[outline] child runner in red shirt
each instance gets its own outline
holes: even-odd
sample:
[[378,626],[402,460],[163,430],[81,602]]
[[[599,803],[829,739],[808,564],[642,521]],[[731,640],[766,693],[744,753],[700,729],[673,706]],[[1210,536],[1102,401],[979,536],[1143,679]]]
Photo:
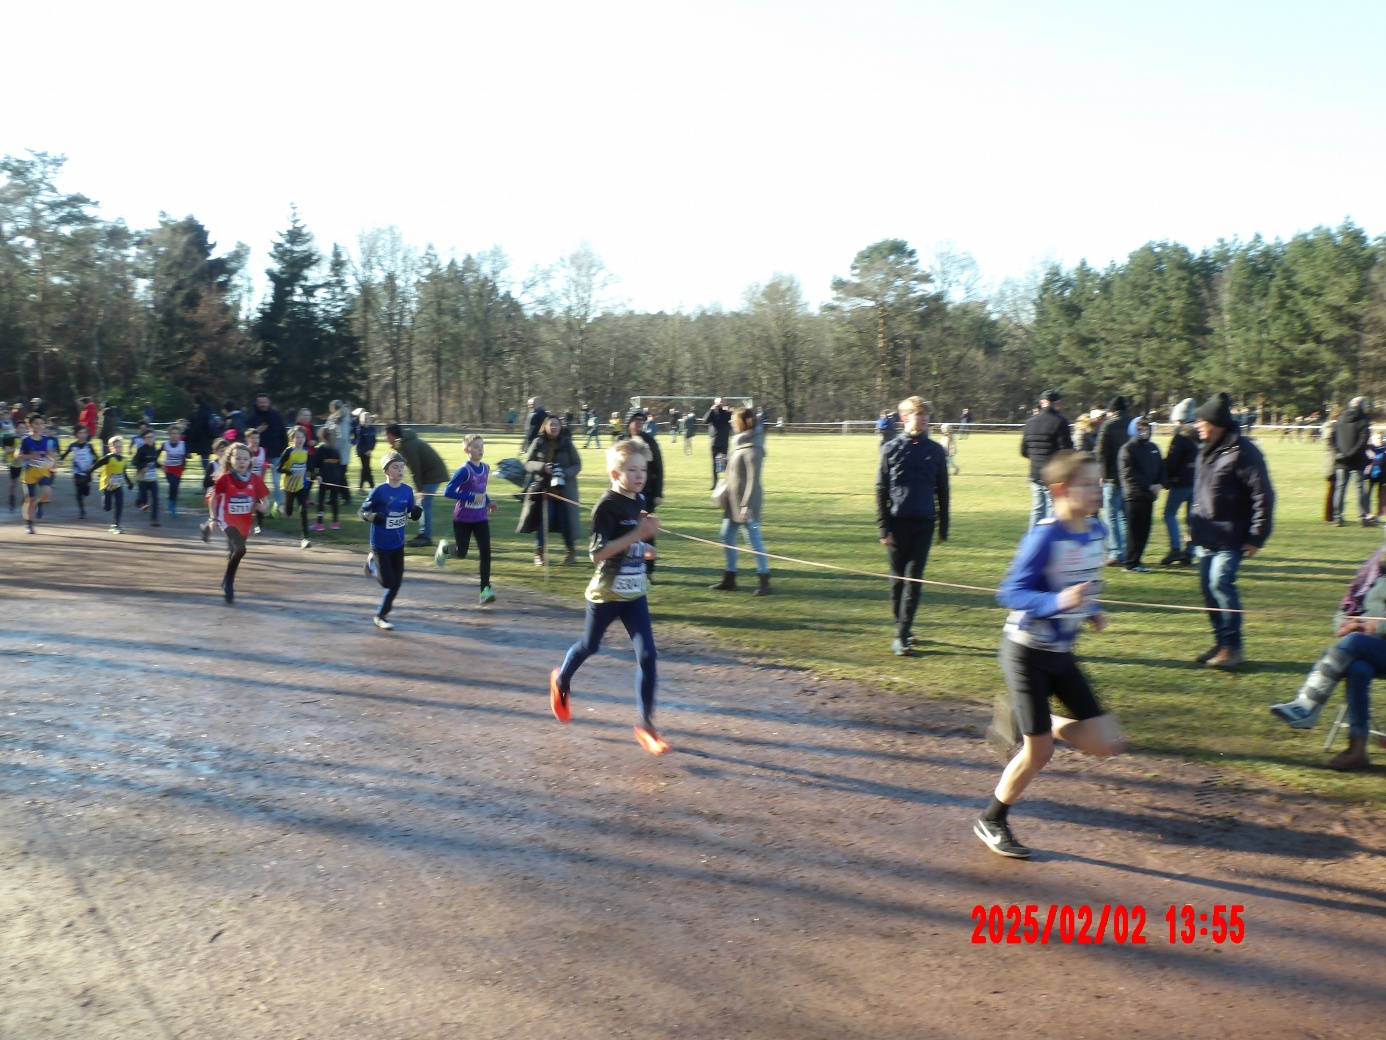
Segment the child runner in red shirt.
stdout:
[[225,532],[228,544],[228,561],[222,585],[226,603],[234,603],[234,580],[237,569],[246,552],[246,544],[252,525],[269,500],[269,492],[261,477],[251,473],[251,453],[244,443],[234,443],[226,450],[227,471],[220,475],[213,487],[210,507],[212,520]]

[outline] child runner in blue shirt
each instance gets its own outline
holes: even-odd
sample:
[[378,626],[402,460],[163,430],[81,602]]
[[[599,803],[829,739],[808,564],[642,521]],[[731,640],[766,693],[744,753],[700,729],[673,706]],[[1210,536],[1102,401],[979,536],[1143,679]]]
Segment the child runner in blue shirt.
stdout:
[[611,488],[598,501],[591,514],[590,558],[597,568],[586,590],[587,607],[584,636],[569,649],[561,667],[553,670],[550,677],[551,711],[560,722],[570,722],[569,690],[573,676],[584,661],[598,650],[607,627],[619,618],[631,638],[636,658],[636,685],[639,698],[639,722],[634,729],[637,741],[652,754],[661,755],[670,749],[655,730],[653,719],[656,682],[656,654],[647,599],[648,585],[645,562],[654,555],[653,541],[660,529],[658,518],[645,510],[643,495],[651,452],[643,440],[631,439],[615,442],[606,452]]
[[450,544],[447,539],[440,540],[434,557],[436,566],[443,568],[449,555],[456,555],[460,560],[467,557],[473,535],[476,539],[479,557],[480,605],[485,606],[494,603],[496,598],[490,587],[491,556],[489,518],[498,509],[487,494],[490,467],[482,461],[484,441],[480,434],[472,434],[463,439],[463,446],[469,461],[457,470],[443,492],[444,496],[457,502],[454,511],[454,542]]
[[397,452],[392,452],[384,458],[383,471],[387,480],[372,490],[359,511],[360,517],[371,524],[369,553],[366,565],[367,574],[376,578],[385,590],[373,620],[376,627],[386,631],[395,627],[387,619],[402,583],[404,563],[405,527],[406,520],[417,520],[422,514],[422,508],[416,504],[413,489],[402,483],[405,467],[404,457]]
[[[1108,623],[1099,603],[1106,531],[1093,515],[1102,505],[1098,466],[1093,455],[1067,450],[1056,453],[1040,475],[1052,494],[1054,514],[1032,527],[1021,542],[996,598],[1009,609],[999,655],[1010,696],[1009,706],[999,706],[991,737],[1009,752],[1018,726],[1024,745],[1006,766],[989,806],[974,824],[974,831],[995,853],[1012,858],[1029,858],[1030,850],[1013,837],[1006,814],[1052,757],[1054,736],[1094,756],[1109,757],[1121,751],[1122,739],[1114,718],[1104,711],[1072,652],[1079,628],[1085,620],[1099,633]],[[1067,710],[1064,716],[1050,715],[1050,696],[1056,697]]]

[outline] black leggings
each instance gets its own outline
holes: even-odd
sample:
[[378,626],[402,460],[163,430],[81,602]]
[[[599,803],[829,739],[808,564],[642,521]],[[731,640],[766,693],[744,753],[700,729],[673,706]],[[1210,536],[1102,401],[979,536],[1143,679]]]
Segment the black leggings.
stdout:
[[225,531],[228,545],[227,550],[228,558],[223,585],[227,587],[233,586],[238,567],[246,552],[246,537],[236,527],[228,526]]
[[377,572],[379,583],[385,590],[377,611],[377,616],[383,618],[387,616],[402,585],[405,555],[404,547],[396,549],[378,549],[372,550],[375,555]]
[[339,522],[339,501],[349,502],[349,495],[345,489],[335,486],[328,486],[320,481],[318,485],[317,498],[317,512],[318,522],[321,523],[323,518],[324,500],[325,494],[330,500],[330,506],[334,523]]
[[176,512],[177,506],[177,499],[181,482],[181,475],[169,474],[166,473],[166,479],[168,490],[168,495],[167,500],[171,512]]
[[113,526],[119,527],[123,508],[123,496],[124,488],[120,486],[106,489],[104,493],[104,510],[108,512],[114,510]]
[[85,504],[84,499],[90,494],[91,484],[91,474],[73,474],[75,493],[80,515],[85,517]]
[[475,535],[479,556],[479,581],[482,589],[490,586],[491,554],[489,520],[475,522],[453,521],[455,544],[452,553],[460,559],[467,557],[473,535]]
[[292,517],[296,503],[299,507],[302,538],[306,540],[308,536],[308,516],[310,501],[311,487],[306,486],[294,492],[286,492],[285,497],[285,509],[286,515]]
[[358,485],[358,487],[373,487],[374,483],[371,471],[371,452],[357,454],[361,469]]

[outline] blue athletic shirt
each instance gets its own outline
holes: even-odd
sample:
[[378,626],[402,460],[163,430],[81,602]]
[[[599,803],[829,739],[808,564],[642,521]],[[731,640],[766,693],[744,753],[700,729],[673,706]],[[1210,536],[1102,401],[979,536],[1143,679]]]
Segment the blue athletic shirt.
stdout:
[[[1094,600],[1100,595],[1102,571],[1105,563],[1106,528],[1094,518],[1089,518],[1084,532],[1074,533],[1058,520],[1051,517],[1037,523],[1024,537],[997,594],[999,604],[1010,609],[1004,628],[1005,636],[1015,642],[1032,648],[1056,652],[1071,652],[1082,622],[1101,609]],[[1060,613],[1057,596],[1064,588],[1087,581],[1095,582],[1092,598],[1076,609]]]
[[387,481],[374,488],[362,508],[362,512],[373,512],[384,516],[387,520],[384,526],[372,522],[370,532],[370,545],[372,549],[389,550],[402,548],[405,543],[405,528],[408,511],[414,506],[414,491],[405,483],[396,488],[391,488]]

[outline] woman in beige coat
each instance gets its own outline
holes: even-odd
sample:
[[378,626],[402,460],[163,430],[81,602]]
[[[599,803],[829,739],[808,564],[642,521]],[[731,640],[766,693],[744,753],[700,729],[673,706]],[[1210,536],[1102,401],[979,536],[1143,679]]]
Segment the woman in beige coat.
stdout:
[[758,586],[753,595],[762,596],[771,594],[768,560],[760,529],[763,495],[761,484],[761,457],[763,450],[756,442],[754,410],[744,407],[734,413],[732,421],[733,440],[725,474],[725,490],[721,497],[723,513],[720,536],[726,557],[726,569],[721,582],[710,587],[714,590],[735,591],[738,561],[737,532],[744,526],[749,544],[756,553]]

